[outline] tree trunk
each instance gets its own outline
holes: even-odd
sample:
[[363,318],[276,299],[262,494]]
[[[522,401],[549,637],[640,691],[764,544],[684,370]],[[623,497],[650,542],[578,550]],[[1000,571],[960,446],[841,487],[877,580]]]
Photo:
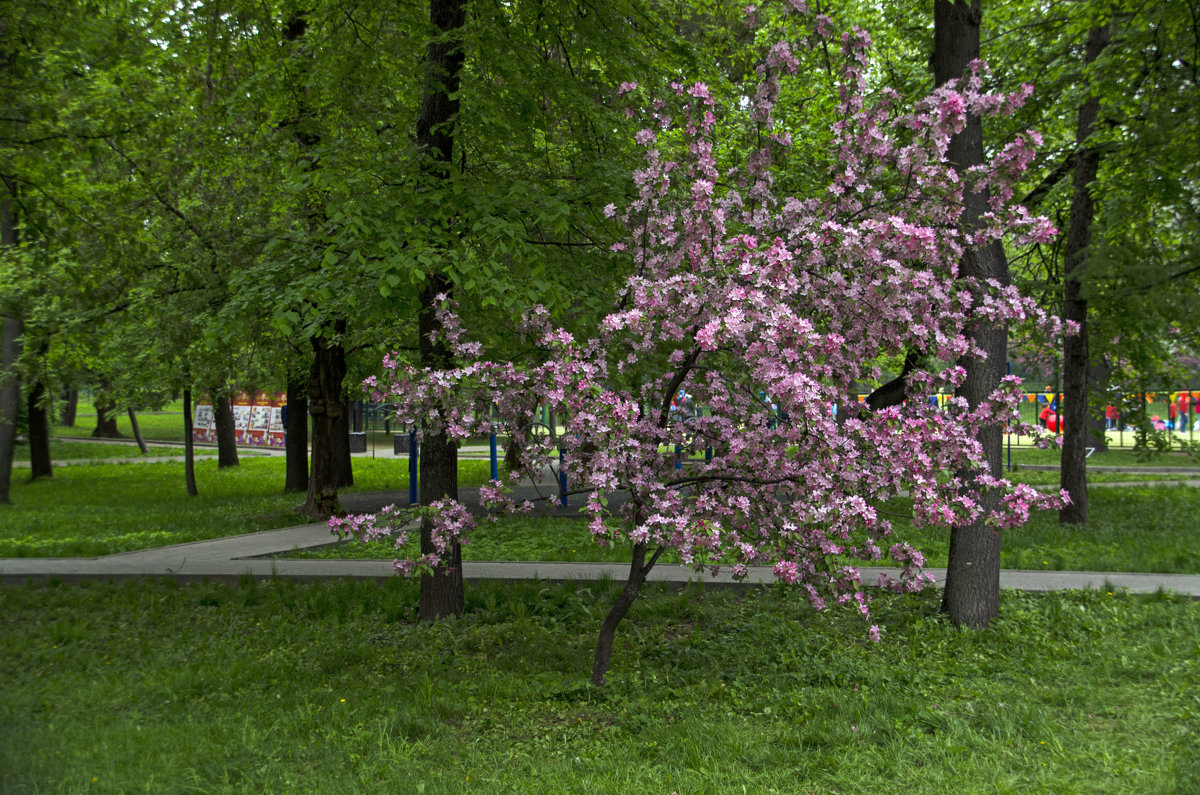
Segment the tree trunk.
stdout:
[[133,408],[128,408],[127,412],[131,427],[132,432],[140,451],[144,454],[149,454],[149,449],[140,431],[140,427],[135,412]]
[[237,466],[239,462],[236,441],[236,427],[231,404],[227,394],[217,394],[214,400],[214,422],[218,451],[218,469]]
[[286,458],[285,493],[298,492],[307,492],[309,483],[308,472],[308,409],[306,380],[301,378],[289,378],[286,397],[287,415],[285,427],[285,452]]
[[[23,322],[15,306],[9,305],[7,296],[0,296],[0,310],[2,325],[0,329],[0,503],[9,504],[13,461],[16,439],[17,422],[22,391],[17,366],[21,351],[23,328]],[[15,196],[16,188],[12,182],[6,179],[0,189],[0,250],[6,251],[18,245],[17,219],[11,197]]]
[[326,326],[325,330],[336,335],[336,341],[332,341],[328,335],[310,338],[314,353],[308,383],[308,407],[312,420],[312,438],[311,467],[306,502],[301,510],[314,520],[327,519],[341,510],[338,501],[338,475],[337,438],[343,431],[342,419],[343,409],[341,395],[343,382],[346,372],[345,354],[340,340],[346,329],[346,321],[342,320]]
[[[1087,146],[1099,113],[1099,99],[1093,93],[1080,106],[1077,123],[1076,146],[1078,153],[1075,166],[1074,187],[1066,249],[1066,270],[1064,276],[1064,320],[1077,322],[1080,327],[1078,334],[1064,337],[1063,378],[1064,399],[1060,409],[1063,444],[1061,456],[1060,487],[1069,493],[1070,502],[1059,511],[1060,524],[1086,525],[1087,521],[1086,452],[1088,433],[1089,402],[1088,302],[1083,293],[1083,283],[1086,276],[1093,211],[1091,188],[1097,177],[1100,155],[1096,148]],[[1086,45],[1085,59],[1088,66],[1097,59],[1109,40],[1106,26],[1091,28]]]
[[340,398],[342,402],[342,410],[336,441],[337,476],[339,488],[351,487],[354,483],[353,479],[352,458],[350,450],[349,436],[351,427],[351,416],[352,406],[350,402]]
[[[1088,445],[1101,452],[1107,451],[1108,447],[1106,408],[1102,403],[1094,403],[1089,398],[1088,431]],[[1106,358],[1102,358],[1089,365],[1089,394],[1103,396],[1109,394],[1112,370],[1110,362]]]
[[[420,505],[428,505],[440,499],[458,499],[457,446],[447,433],[425,430],[419,460]],[[464,607],[464,597],[460,547],[455,542],[446,561],[431,575],[422,576],[420,582],[418,613],[421,620],[429,621],[448,616],[461,614]],[[432,276],[429,281],[422,299],[419,318],[420,354],[422,365],[436,370],[447,369],[451,363],[450,352],[441,340],[431,341],[430,332],[439,327],[435,316],[433,295],[450,288],[440,276]],[[433,551],[431,520],[423,519],[421,531],[422,555]]]
[[[454,151],[455,125],[459,108],[458,92],[464,59],[460,31],[465,23],[466,0],[430,0],[430,21],[435,35],[428,42],[422,99],[416,123],[416,144],[421,157],[421,168],[427,178],[436,181],[449,180]],[[426,505],[443,498],[457,499],[457,447],[446,434],[426,431],[420,461],[421,504]],[[422,621],[461,614],[464,604],[460,548],[455,544],[448,558],[433,574],[421,577],[418,612]],[[433,341],[429,334],[440,327],[435,315],[438,294],[451,294],[454,286],[445,276],[434,271],[429,273],[420,299],[418,323],[420,365],[436,370],[447,369],[451,364],[450,352],[442,340]],[[432,549],[430,521],[422,521],[421,550]]]
[[94,402],[97,414],[97,424],[91,435],[94,438],[124,438],[119,431],[115,414],[116,410],[116,405],[106,397],[97,396]]
[[603,686],[606,682],[606,675],[610,667],[616,630],[630,608],[636,600],[646,577],[655,564],[662,549],[657,551],[649,563],[645,561],[646,546],[643,542],[632,546],[632,558],[627,582],[602,623],[598,637],[590,683],[596,686]]
[[74,427],[76,422],[79,394],[78,390],[72,389],[65,391],[63,396],[64,400],[60,416],[60,424],[66,427]]
[[[946,580],[942,608],[954,624],[977,628],[986,627],[999,610],[1000,533],[986,526],[982,519],[969,525],[952,527]],[[969,63],[979,57],[981,12],[980,0],[950,2],[935,0],[935,42],[933,64],[936,85],[965,76]],[[973,409],[997,388],[1004,374],[1007,351],[1007,327],[977,319],[971,332],[973,345],[985,351],[986,358],[964,357],[958,362],[966,371],[966,378],[955,394],[966,399]],[[1010,283],[1007,262],[1000,242],[994,241],[984,247],[966,250],[960,265],[960,276],[977,280],[994,279],[1002,286]],[[947,153],[950,160],[961,173],[984,162],[982,124],[978,116],[969,117],[962,131],[953,137]],[[1002,475],[1002,426],[981,427],[977,432],[990,473],[996,478]],[[975,229],[988,209],[986,193],[965,193],[960,225],[963,230]],[[969,496],[981,504],[983,517],[995,510],[999,497],[968,485]],[[959,475],[970,479],[969,472]]]
[[[11,477],[21,393],[21,388],[17,364],[21,351],[23,324],[20,317],[4,314],[0,339],[0,503],[6,504],[10,502]],[[4,244],[9,246],[6,202],[2,208],[6,222],[4,227],[5,237]]]
[[198,491],[196,483],[194,463],[194,454],[192,396],[190,388],[184,388],[183,393],[184,419],[185,429],[184,439],[185,455],[185,479],[187,492],[190,497],[198,496]]
[[49,412],[46,404],[47,392],[45,385],[41,380],[33,384],[27,403],[28,413],[31,473],[31,480],[47,477],[52,477],[53,473],[50,449]]

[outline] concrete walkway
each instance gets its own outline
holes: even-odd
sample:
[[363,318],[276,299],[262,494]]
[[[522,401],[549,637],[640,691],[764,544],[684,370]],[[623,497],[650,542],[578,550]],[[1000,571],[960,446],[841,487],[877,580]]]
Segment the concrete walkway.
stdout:
[[[73,582],[88,579],[171,578],[181,582],[204,581],[236,582],[245,577],[275,577],[309,581],[327,578],[384,579],[393,577],[390,561],[297,559],[285,557],[293,551],[323,547],[338,543],[325,522],[94,558],[0,558],[0,584],[56,581]],[[1162,590],[1200,599],[1200,574],[1191,575],[1146,573],[1001,570],[1001,588],[1038,592],[1085,588],[1150,593]],[[463,567],[466,580],[519,580],[572,581],[609,578],[622,582],[628,574],[628,565],[602,563],[466,561]],[[742,582],[734,582],[727,569],[714,578],[680,565],[657,564],[648,577],[649,582],[683,583],[696,581],[725,586],[747,586],[775,582],[770,567],[754,568]],[[343,508],[352,512],[372,512],[392,502],[407,503],[407,492],[377,492],[342,495]],[[548,477],[543,483],[522,485],[512,496],[518,501],[556,495],[557,483]],[[586,500],[575,495],[567,509],[551,507],[552,500],[541,500],[535,512],[564,516],[579,515]],[[1092,486],[1200,486],[1200,479],[1146,483],[1099,483]],[[898,575],[898,569],[860,567],[863,583],[875,583],[880,574]],[[478,511],[478,489],[461,489],[459,499]],[[460,457],[488,457],[487,447],[460,450]],[[925,569],[940,588],[944,582],[946,569]],[[609,510],[618,507],[625,494],[609,494]],[[376,457],[407,458],[381,449],[373,452]],[[130,461],[151,462],[155,458],[137,458]],[[1183,470],[1177,474],[1195,474],[1196,470]]]
[[[324,522],[290,528],[88,559],[52,558],[0,559],[0,584],[33,582],[167,577],[183,582],[208,580],[235,583],[243,577],[315,580],[326,578],[385,579],[393,576],[389,560],[326,560],[277,557],[294,551],[327,546],[337,541]],[[1074,572],[1002,570],[1001,587],[1037,592],[1087,588],[1111,590],[1124,589],[1132,593],[1154,593],[1161,589],[1200,599],[1200,575],[1100,572]],[[469,580],[531,580],[561,581],[609,578],[622,582],[627,575],[627,564],[544,562],[470,562],[464,562],[464,576]],[[652,570],[648,581],[678,583],[697,581],[726,586],[737,585],[726,571],[717,576],[699,575],[684,566],[659,564]],[[742,585],[774,582],[770,568],[754,568]],[[896,569],[862,567],[863,582],[873,584],[881,573],[897,574]],[[945,577],[945,569],[926,569],[940,587]]]

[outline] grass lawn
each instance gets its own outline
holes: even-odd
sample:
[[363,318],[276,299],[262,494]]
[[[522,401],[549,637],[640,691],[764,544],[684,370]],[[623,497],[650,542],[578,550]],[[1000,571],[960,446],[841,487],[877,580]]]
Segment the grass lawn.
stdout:
[[[1195,518],[1200,515],[1200,489],[1165,486],[1093,488],[1089,492],[1089,526],[1084,530],[1060,527],[1055,512],[1036,513],[1025,527],[1005,532],[1002,547],[1003,568],[1090,571],[1140,571],[1174,573],[1200,573],[1200,533]],[[466,560],[629,561],[628,547],[601,548],[591,541],[585,522],[573,519],[542,517],[505,517],[494,523],[483,521],[469,535],[471,542],[462,548]],[[926,555],[930,567],[946,567],[950,534],[945,528],[913,528],[906,521],[894,519],[897,538],[909,541]],[[395,549],[387,542],[364,543],[349,541],[339,545],[295,554],[306,558],[395,558]],[[898,499],[884,507],[891,512],[911,515],[911,500]],[[679,562],[673,551],[663,555],[664,563]],[[891,565],[886,558],[880,565]]]
[[1192,793],[1200,779],[1200,604],[1184,600],[1087,591],[1045,595],[1003,593],[1001,615],[986,632],[957,631],[938,612],[937,594],[879,597],[871,607],[885,638],[871,645],[863,620],[842,609],[816,613],[795,593],[776,588],[746,592],[650,589],[622,624],[607,688],[585,685],[598,623],[615,592],[616,585],[469,585],[465,616],[433,625],[414,624],[415,586],[393,581],[176,586],[155,582],[0,588],[0,792],[509,792],[516,793],[713,792],[949,792]]
[[[149,453],[144,455],[136,445],[118,443],[65,441],[52,438],[50,444],[51,462],[116,459],[130,459],[167,456],[182,456],[185,452],[181,447],[148,445]],[[28,445],[20,445],[14,449],[14,459],[18,461],[30,461],[30,449]],[[212,448],[195,448],[195,456],[215,456],[218,452]],[[240,451],[242,455],[254,455],[253,451]]]
[[[185,492],[183,463],[141,463],[101,466],[75,466],[56,469],[52,478],[31,483],[17,474],[12,487],[12,505],[0,505],[0,557],[89,557],[304,524],[307,520],[294,510],[304,501],[303,495],[283,495],[284,458],[243,457],[238,467],[220,470],[213,459],[196,462],[199,497],[190,499]],[[406,460],[357,458],[353,460],[356,486],[343,493],[408,488]],[[488,461],[461,461],[459,478],[464,485],[486,482],[489,472]]]

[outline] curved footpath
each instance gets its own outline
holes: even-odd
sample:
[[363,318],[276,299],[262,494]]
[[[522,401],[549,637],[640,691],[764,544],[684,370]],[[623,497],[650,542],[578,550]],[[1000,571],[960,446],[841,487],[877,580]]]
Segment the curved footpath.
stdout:
[[[182,582],[215,581],[235,583],[245,577],[314,580],[327,578],[384,579],[395,576],[387,560],[336,560],[287,558],[289,553],[338,543],[325,522],[93,558],[0,558],[0,585],[55,581],[72,582],[88,579],[169,578]],[[1075,589],[1125,590],[1131,593],[1153,593],[1161,590],[1200,599],[1200,574],[1001,570],[1001,587],[1036,592]],[[467,561],[462,565],[467,580],[525,580],[572,581],[611,578],[622,582],[628,574],[628,564],[601,563]],[[745,587],[775,582],[770,567],[755,567],[743,581],[734,581],[726,569],[715,577],[678,565],[657,564],[647,581],[681,584],[697,580],[710,586]],[[351,512],[371,512],[390,502],[407,501],[407,492],[377,492],[344,495],[343,506]],[[555,483],[522,486],[514,496],[517,500],[554,495]],[[895,568],[860,567],[864,584],[874,584],[881,574],[898,574]],[[562,516],[578,515],[584,500],[576,495],[569,508],[556,510]],[[478,489],[462,489],[461,498],[477,510]],[[939,588],[944,582],[946,569],[926,569]],[[1158,482],[1152,485],[1200,486],[1200,480]],[[617,507],[623,494],[609,495],[609,509]],[[1142,483],[1114,483],[1095,486],[1136,486]],[[550,512],[544,502],[536,512]],[[471,449],[466,456],[476,457],[480,453]],[[149,463],[153,457],[136,460]],[[1189,469],[1178,474],[1196,474]]]

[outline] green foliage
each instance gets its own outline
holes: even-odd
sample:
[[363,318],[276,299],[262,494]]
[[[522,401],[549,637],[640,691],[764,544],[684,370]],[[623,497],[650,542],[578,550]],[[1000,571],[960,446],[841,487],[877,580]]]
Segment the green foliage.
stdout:
[[337,582],[306,584],[249,581],[238,587],[143,582],[42,588],[6,587],[0,594],[0,620],[6,642],[0,651],[0,786],[6,790],[101,791],[176,790],[507,792],[720,791],[955,791],[1187,792],[1200,772],[1196,700],[1200,607],[1189,601],[1091,591],[1046,595],[1003,594],[1001,616],[984,632],[962,632],[939,615],[937,596],[879,598],[872,607],[886,634],[880,644],[867,643],[862,621],[841,610],[817,614],[795,594],[778,588],[748,593],[651,590],[633,609],[609,686],[599,691],[584,684],[597,620],[615,593],[616,585],[483,584],[470,586],[462,619],[415,624],[416,585]]

